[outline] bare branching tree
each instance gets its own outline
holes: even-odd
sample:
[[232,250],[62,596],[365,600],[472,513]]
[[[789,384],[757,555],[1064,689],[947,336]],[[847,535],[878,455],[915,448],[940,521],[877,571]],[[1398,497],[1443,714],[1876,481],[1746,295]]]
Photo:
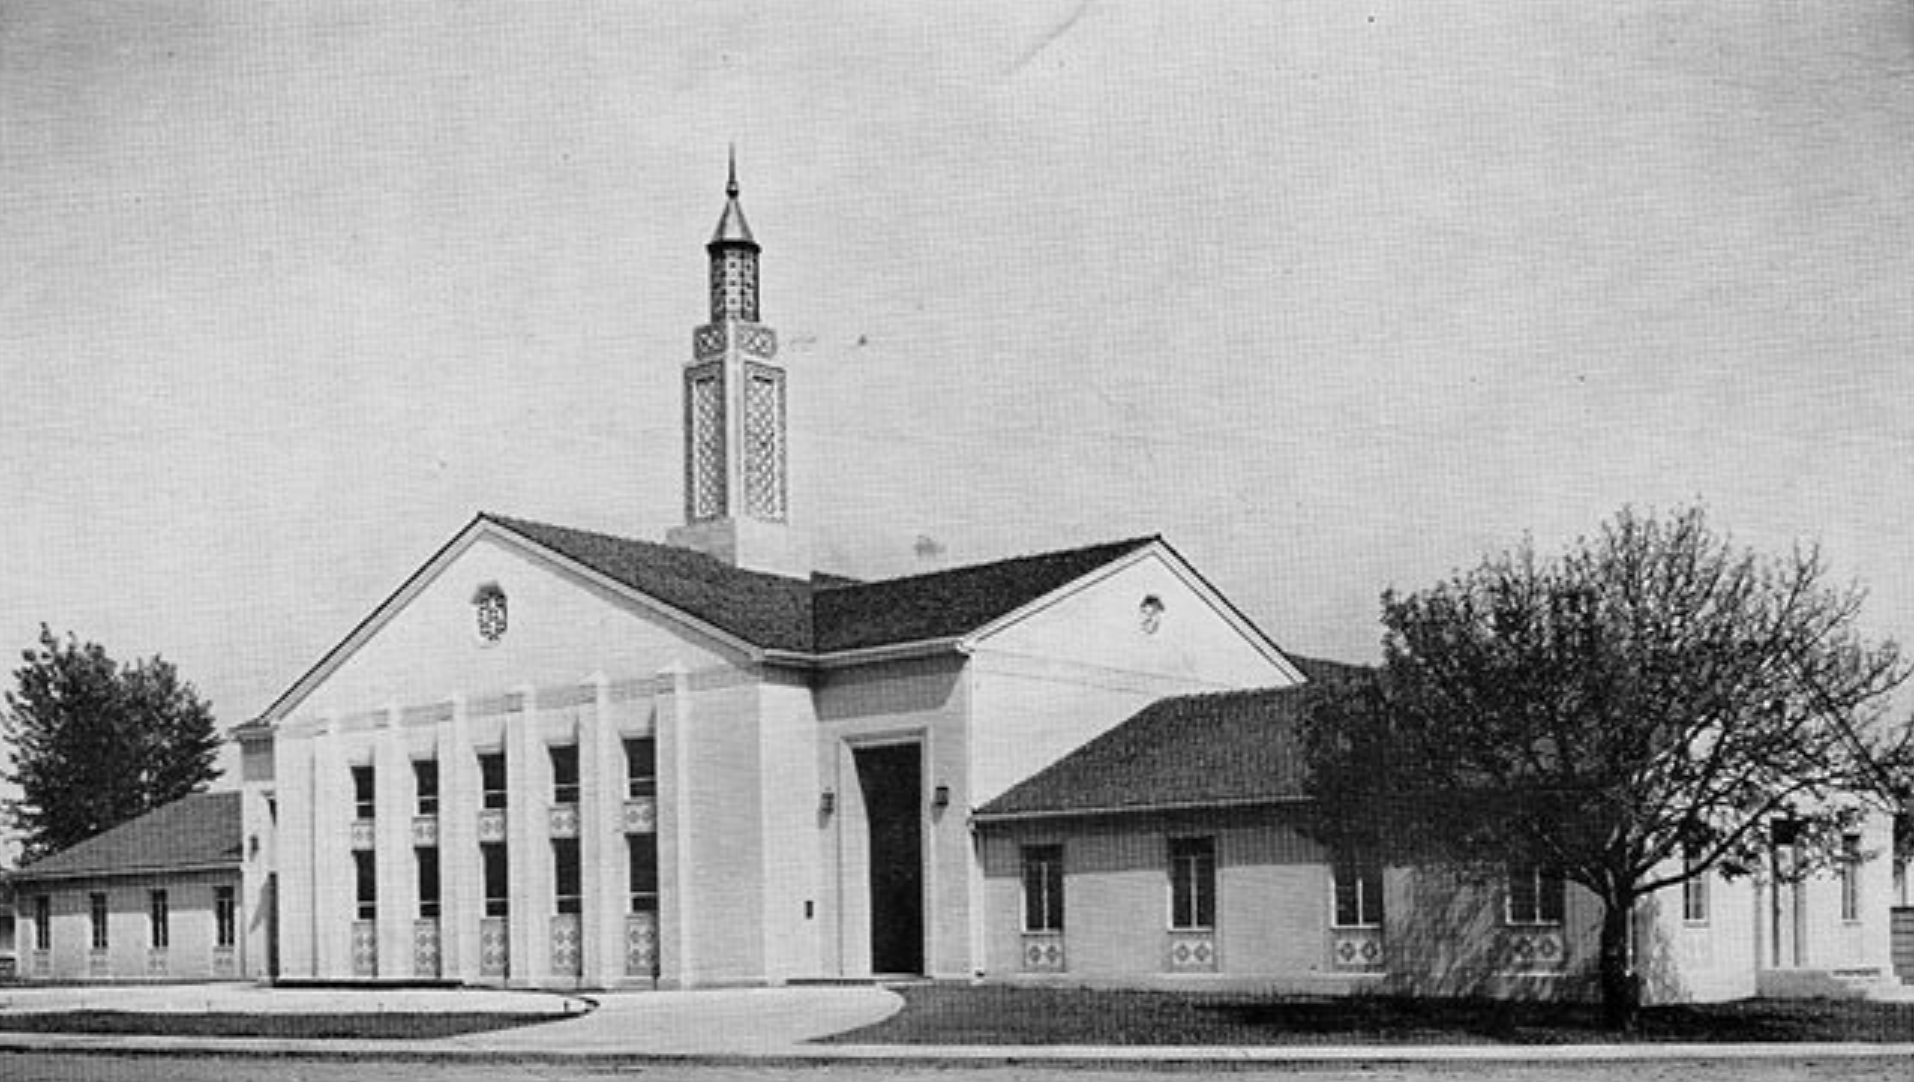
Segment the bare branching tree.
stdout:
[[1893,642],[1868,642],[1856,627],[1864,592],[1830,584],[1818,549],[1798,547],[1784,559],[1759,557],[1712,530],[1699,508],[1662,518],[1625,510],[1558,559],[1541,560],[1528,543],[1418,594],[1383,596],[1384,659],[1374,678],[1327,689],[1318,697],[1310,737],[1318,832],[1397,861],[1518,862],[1549,866],[1592,892],[1604,906],[1599,965],[1605,1019],[1616,1028],[1632,1025],[1641,996],[1628,953],[1628,923],[1637,899],[1703,873],[1748,874],[1760,868],[1778,821],[1808,857],[1836,860],[1840,839],[1871,806],[1889,811],[1904,792],[1911,752],[1907,727],[1888,718],[1891,694],[1910,674]]

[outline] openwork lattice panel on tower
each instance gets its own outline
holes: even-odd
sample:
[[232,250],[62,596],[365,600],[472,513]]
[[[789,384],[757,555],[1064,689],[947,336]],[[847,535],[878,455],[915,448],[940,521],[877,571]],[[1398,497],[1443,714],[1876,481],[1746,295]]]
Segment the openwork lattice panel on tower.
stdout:
[[782,373],[770,368],[751,366],[748,373],[745,409],[746,501],[748,514],[760,519],[782,521],[785,517],[785,444],[784,387]]
[[723,517],[726,509],[726,470],[724,444],[724,426],[723,375],[721,365],[707,365],[686,372],[687,479],[687,514],[694,521]]

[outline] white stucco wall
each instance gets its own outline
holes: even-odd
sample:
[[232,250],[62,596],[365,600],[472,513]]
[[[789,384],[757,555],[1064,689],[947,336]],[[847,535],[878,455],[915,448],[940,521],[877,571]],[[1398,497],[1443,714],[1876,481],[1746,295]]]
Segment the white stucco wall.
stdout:
[[[716,641],[701,639],[684,626],[526,552],[516,544],[483,533],[444,567],[292,709],[294,718],[348,715],[385,706],[430,703],[461,696],[469,700],[522,688],[583,683],[597,674],[615,680],[651,677],[670,664],[697,671],[730,663],[730,657]],[[509,629],[499,642],[483,643],[476,634],[472,594],[487,582],[497,584],[507,596]]]
[[[1289,685],[1295,681],[1199,585],[1165,558],[1152,555],[1073,590],[977,643],[972,662],[971,769],[968,790],[971,807],[982,805],[1030,775],[1165,696],[1228,689]],[[1153,633],[1144,631],[1139,608],[1146,596],[1156,598],[1164,608]]]
[[[923,831],[926,967],[939,976],[965,976],[972,968],[970,934],[972,855],[967,816],[969,694],[967,673],[960,656],[947,656],[821,673],[815,697],[820,736],[815,749],[818,786],[830,789],[837,806],[832,814],[820,817],[823,879],[819,917],[821,963],[826,972],[854,975],[871,972],[867,828],[853,752],[860,745],[897,741],[917,742],[922,750],[924,810]],[[937,784],[951,787],[951,807],[935,812],[928,805]]]

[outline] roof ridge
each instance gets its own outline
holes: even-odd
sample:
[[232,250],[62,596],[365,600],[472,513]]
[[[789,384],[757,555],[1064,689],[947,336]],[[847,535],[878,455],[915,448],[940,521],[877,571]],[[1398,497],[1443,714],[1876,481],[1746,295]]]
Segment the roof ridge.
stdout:
[[1162,534],[1149,534],[1116,540],[1007,556],[888,578],[865,580],[842,584],[817,586],[818,592],[823,593],[866,587],[885,586],[929,580],[941,576],[971,573],[983,569],[1041,559],[1081,555],[1103,549],[1128,551],[1162,541]]
[[595,530],[484,511],[479,511],[477,517],[502,526],[522,531],[522,527],[560,531],[625,544],[642,546],[660,552],[675,554],[709,562],[730,572],[790,584],[811,585],[812,579],[778,574],[734,566],[698,550],[668,543]]

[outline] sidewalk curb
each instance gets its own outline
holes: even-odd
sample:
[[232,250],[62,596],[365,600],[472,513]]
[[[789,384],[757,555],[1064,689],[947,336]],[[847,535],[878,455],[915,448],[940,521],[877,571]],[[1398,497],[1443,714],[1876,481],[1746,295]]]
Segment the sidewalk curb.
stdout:
[[1245,1047],[1130,1046],[979,1046],[812,1045],[762,1050],[637,1050],[627,1051],[488,1048],[436,1042],[288,1041],[249,1038],[183,1039],[51,1034],[15,1040],[18,1035],[0,1035],[0,1054],[103,1055],[146,1058],[209,1058],[416,1062],[454,1060],[508,1064],[672,1064],[705,1066],[814,1067],[832,1064],[875,1067],[997,1067],[1035,1065],[1064,1068],[1088,1068],[1135,1065],[1237,1069],[1304,1066],[1641,1063],[1830,1060],[1848,1061],[1887,1060],[1914,1062],[1914,1043],[1708,1044],[1508,1046],[1267,1046]]

